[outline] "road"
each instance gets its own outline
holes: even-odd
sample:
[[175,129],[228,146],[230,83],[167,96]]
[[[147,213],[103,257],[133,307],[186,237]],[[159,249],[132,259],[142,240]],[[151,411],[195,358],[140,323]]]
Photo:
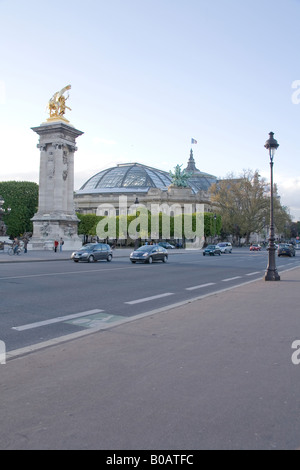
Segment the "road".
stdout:
[[[158,263],[150,265],[132,265],[127,258],[115,258],[111,263],[103,262],[90,264],[68,261],[13,264],[5,264],[1,265],[0,284],[1,308],[0,314],[1,324],[0,339],[5,342],[7,352],[22,348],[68,335],[97,328],[105,328],[123,320],[152,312],[157,309],[163,308],[215,292],[227,290],[248,282],[251,290],[251,281],[262,278],[267,265],[267,251],[252,253],[245,249],[236,249],[233,253],[214,257],[204,257],[201,252],[188,251],[183,254],[175,253],[170,254],[168,264]],[[278,272],[300,265],[300,255],[293,258],[281,258],[277,260]]]

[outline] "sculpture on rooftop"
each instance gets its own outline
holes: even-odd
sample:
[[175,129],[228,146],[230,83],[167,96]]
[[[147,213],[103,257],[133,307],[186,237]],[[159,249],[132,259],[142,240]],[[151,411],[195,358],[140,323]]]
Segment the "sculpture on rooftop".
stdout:
[[182,165],[177,164],[174,170],[175,170],[174,174],[171,170],[169,173],[172,179],[172,186],[178,187],[185,188],[189,187],[188,183],[188,179],[192,176],[192,173],[189,173],[184,170],[181,170]]
[[50,117],[50,119],[63,117],[67,109],[71,110],[72,109],[67,106],[66,105],[66,101],[69,97],[69,93],[67,96],[63,96],[67,91],[71,89],[71,85],[67,85],[59,91],[55,93],[49,101],[47,107],[49,111]]

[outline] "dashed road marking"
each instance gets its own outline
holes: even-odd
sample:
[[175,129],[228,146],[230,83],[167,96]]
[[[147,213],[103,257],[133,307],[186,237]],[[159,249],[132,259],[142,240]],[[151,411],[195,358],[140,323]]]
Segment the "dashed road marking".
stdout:
[[149,297],[139,299],[131,301],[125,302],[123,303],[130,305],[132,305],[137,304],[154,300],[174,295],[174,293],[165,293],[163,294],[157,295]]
[[33,323],[12,328],[13,330],[22,331],[40,327],[43,326],[56,323],[68,321],[73,319],[91,315],[103,312],[103,310],[95,309],[96,310],[92,310],[75,314],[68,315],[66,316],[58,317],[43,321]]

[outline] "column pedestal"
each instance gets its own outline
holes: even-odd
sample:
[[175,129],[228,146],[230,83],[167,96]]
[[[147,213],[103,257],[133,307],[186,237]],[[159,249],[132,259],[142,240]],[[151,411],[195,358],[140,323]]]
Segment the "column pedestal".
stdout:
[[82,246],[81,240],[78,236],[78,224],[79,220],[76,215],[74,201],[74,154],[77,149],[75,144],[77,137],[84,133],[74,128],[64,120],[56,119],[42,124],[38,127],[32,128],[40,137],[38,147],[40,151],[39,199],[38,211],[32,219],[33,223],[33,235],[29,248],[34,250],[53,249],[55,239],[60,240],[61,237],[64,241],[64,250],[76,250]]

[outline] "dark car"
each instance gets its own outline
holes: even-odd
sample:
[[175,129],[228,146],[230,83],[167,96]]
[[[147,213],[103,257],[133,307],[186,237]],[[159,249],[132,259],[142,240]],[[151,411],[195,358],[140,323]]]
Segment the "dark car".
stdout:
[[208,245],[203,251],[203,256],[208,255],[212,256],[217,255],[221,256],[221,248],[216,245]]
[[292,244],[279,244],[277,253],[279,257],[284,255],[285,256],[291,256],[289,257],[295,256],[296,253],[295,248]]
[[157,261],[168,262],[168,253],[166,249],[161,246],[157,245],[144,245],[139,248],[130,254],[130,261],[133,263],[140,262],[152,264],[150,263]]
[[175,249],[175,246],[167,242],[159,242],[158,245],[161,246],[166,249]]
[[89,262],[95,262],[101,260],[105,260],[109,262],[112,260],[113,256],[111,247],[107,244],[99,243],[92,243],[83,246],[79,251],[72,253],[71,258],[76,262],[82,261]]

